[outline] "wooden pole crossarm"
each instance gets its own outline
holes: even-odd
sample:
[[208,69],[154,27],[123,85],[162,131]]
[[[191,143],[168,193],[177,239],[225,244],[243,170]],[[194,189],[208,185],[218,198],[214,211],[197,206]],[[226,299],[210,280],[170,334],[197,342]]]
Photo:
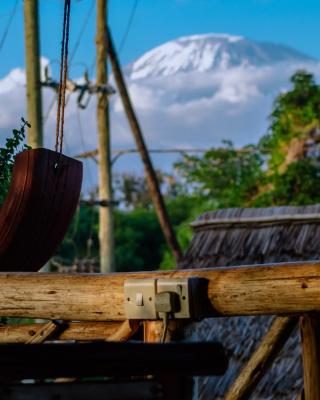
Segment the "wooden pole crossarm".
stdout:
[[165,271],[113,274],[53,274],[31,273],[0,273],[0,315],[4,317],[21,317],[86,321],[122,321],[126,319],[124,308],[124,280],[130,278],[177,278],[198,277],[207,279],[208,286],[203,296],[207,298],[210,307],[206,311],[207,317],[240,315],[299,314],[312,311],[320,311],[320,262],[302,262],[300,263],[288,263],[257,266]]

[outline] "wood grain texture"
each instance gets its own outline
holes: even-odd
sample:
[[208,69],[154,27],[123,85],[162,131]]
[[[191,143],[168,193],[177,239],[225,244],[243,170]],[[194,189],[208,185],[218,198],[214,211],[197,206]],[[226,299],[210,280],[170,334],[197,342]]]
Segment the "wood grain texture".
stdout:
[[40,329],[37,330],[35,334],[27,339],[25,343],[28,344],[39,344],[43,343],[47,340],[54,335],[54,333],[58,331],[59,327],[59,324],[53,321],[49,321],[41,326]]
[[[14,165],[12,182],[7,197],[0,211],[0,271],[38,271],[50,258],[62,240],[78,204],[82,180],[82,164],[78,161],[47,149],[40,148],[36,149],[23,151],[16,156]],[[58,168],[54,169],[57,163]]]
[[302,350],[304,385],[304,400],[320,400],[320,325],[319,314],[312,314],[310,315],[304,315],[300,317],[300,327]]
[[[58,329],[51,338],[58,340],[65,340],[88,341],[97,340],[120,341],[126,341],[135,333],[138,328],[138,322],[134,321],[126,321],[122,322],[70,322],[62,329]],[[0,326],[0,344],[24,343],[32,339],[34,336],[39,335],[44,328],[46,324],[40,323],[28,324],[8,325]]]
[[320,263],[297,263],[262,266],[193,270],[131,273],[127,274],[87,274],[67,275],[35,273],[0,273],[0,315],[5,316],[84,321],[105,321],[109,320],[122,321],[126,319],[124,308],[124,293],[123,288],[124,280],[128,278],[147,278],[200,277],[208,279],[207,297],[212,307],[206,311],[205,316],[217,316],[279,314],[294,314],[320,310]]
[[271,327],[249,360],[244,366],[234,382],[228,390],[225,396],[225,400],[242,400],[249,399],[254,390],[274,360],[281,350],[283,346],[297,324],[298,318],[296,317],[277,317]]

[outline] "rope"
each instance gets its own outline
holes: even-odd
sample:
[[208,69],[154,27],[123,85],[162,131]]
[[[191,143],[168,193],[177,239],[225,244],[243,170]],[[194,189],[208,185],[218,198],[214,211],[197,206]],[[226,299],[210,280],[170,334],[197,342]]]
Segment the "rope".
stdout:
[[69,35],[70,13],[71,0],[65,0],[64,10],[63,29],[61,48],[60,75],[60,80],[58,98],[57,116],[56,129],[56,136],[55,151],[57,152],[59,148],[60,155],[62,152],[63,141],[64,133],[64,122],[65,100],[66,86],[68,67],[68,51]]

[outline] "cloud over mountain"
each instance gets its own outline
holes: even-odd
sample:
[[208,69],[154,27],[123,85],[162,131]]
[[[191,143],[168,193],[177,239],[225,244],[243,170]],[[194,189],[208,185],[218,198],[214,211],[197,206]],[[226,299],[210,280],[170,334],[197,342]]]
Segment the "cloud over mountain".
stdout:
[[[275,96],[290,86],[289,77],[298,69],[306,69],[320,78],[320,64],[315,60],[285,46],[269,43],[260,43],[237,36],[209,34],[185,37],[166,43],[146,53],[124,69],[130,93],[148,145],[153,148],[176,147],[212,147],[220,144],[222,139],[231,139],[238,146],[257,141],[266,130],[268,125],[268,119]],[[66,112],[66,153],[73,154],[93,148],[97,145],[95,99],[92,99],[87,109],[81,112],[77,109],[75,96],[71,95]],[[21,115],[25,115],[25,71],[17,67],[0,81],[0,139],[5,137],[18,122]],[[111,98],[112,143],[114,148],[135,147],[122,107],[118,94]],[[48,117],[45,125],[46,145],[53,146],[55,123],[54,109]],[[137,162],[138,157],[129,156],[120,159],[116,165],[116,169],[141,169],[141,164]],[[45,115],[54,94],[46,88],[43,92]],[[157,167],[168,167],[173,157],[162,156],[156,159]],[[85,173],[91,175],[92,182],[95,170]]]

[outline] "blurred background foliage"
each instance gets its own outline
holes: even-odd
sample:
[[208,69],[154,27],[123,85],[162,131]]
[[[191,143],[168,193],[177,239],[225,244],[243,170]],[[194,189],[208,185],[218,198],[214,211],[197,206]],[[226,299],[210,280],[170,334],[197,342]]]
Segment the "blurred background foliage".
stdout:
[[[170,217],[176,231],[178,239],[183,249],[187,247],[192,235],[189,223],[205,211],[228,207],[251,207],[285,205],[306,205],[320,202],[320,195],[318,189],[320,182],[320,88],[312,75],[304,71],[297,71],[291,79],[292,89],[280,94],[275,100],[270,119],[269,129],[257,145],[250,145],[237,150],[231,142],[223,142],[221,148],[213,148],[199,156],[184,155],[175,165],[174,171],[170,174],[158,171],[158,176],[167,205]],[[115,176],[114,184],[115,196],[120,203],[115,212],[116,262],[118,271],[126,271],[147,270],[161,268],[174,268],[175,262],[165,242],[149,196],[146,182],[143,177],[129,174]],[[71,265],[78,257],[98,257],[98,208],[82,205],[79,209],[56,257]]]

